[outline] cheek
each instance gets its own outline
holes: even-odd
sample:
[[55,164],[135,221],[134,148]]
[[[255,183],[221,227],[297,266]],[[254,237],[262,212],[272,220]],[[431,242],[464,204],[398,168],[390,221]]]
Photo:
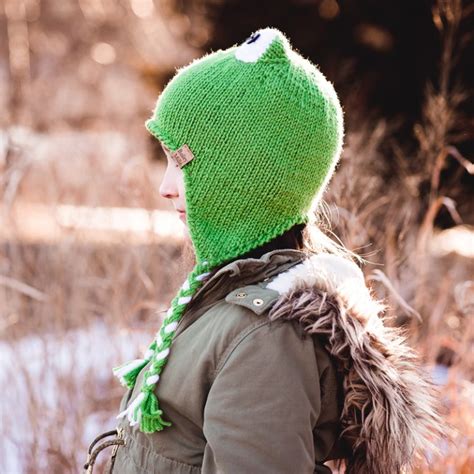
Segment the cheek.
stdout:
[[184,203],[185,197],[185,191],[184,174],[181,170],[177,177],[177,185],[179,192],[180,197]]

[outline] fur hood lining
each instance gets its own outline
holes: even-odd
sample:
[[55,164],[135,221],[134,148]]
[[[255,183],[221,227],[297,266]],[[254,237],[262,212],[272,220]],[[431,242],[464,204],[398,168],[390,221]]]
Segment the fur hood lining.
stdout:
[[417,457],[437,450],[432,441],[443,432],[441,420],[436,408],[437,393],[421,366],[416,354],[406,343],[400,331],[384,325],[382,315],[387,306],[373,297],[365,283],[363,273],[355,263],[339,256],[327,254],[317,254],[306,259],[301,263],[277,275],[266,287],[279,292],[279,297],[267,315],[272,320],[283,319],[300,321],[306,333],[319,337],[343,374],[344,402],[341,418],[343,429],[341,437],[351,446],[352,454],[346,461],[346,472],[357,474],[396,474],[410,468]]

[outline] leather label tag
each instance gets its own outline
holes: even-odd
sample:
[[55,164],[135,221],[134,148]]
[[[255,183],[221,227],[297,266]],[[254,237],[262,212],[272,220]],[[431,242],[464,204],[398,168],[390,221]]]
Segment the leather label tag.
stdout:
[[194,159],[194,156],[191,150],[187,144],[182,145],[179,149],[175,151],[170,153],[170,154],[172,158],[180,167],[181,168],[188,163]]

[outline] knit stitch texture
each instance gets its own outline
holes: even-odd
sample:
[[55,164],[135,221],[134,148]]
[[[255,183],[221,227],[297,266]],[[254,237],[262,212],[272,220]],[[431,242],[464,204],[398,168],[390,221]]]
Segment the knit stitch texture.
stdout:
[[[333,86],[314,65],[291,49],[288,39],[279,30],[268,28],[255,33],[243,45],[211,53],[181,69],[169,83],[158,99],[153,117],[145,123],[149,131],[174,152],[186,143],[196,158],[183,167],[185,184],[187,221],[198,261],[206,260],[214,267],[271,240],[298,223],[306,222],[310,205],[319,199],[333,171],[342,148],[343,132],[343,113]],[[242,50],[256,48],[265,35],[272,39],[268,47],[255,62],[241,61]]]

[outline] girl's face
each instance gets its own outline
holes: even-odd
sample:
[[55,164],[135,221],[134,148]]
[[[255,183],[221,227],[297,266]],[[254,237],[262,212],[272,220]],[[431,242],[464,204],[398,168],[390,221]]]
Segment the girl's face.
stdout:
[[186,232],[188,234],[188,229],[186,223],[186,204],[185,199],[184,176],[182,169],[172,158],[169,149],[164,144],[160,142],[167,159],[167,167],[160,186],[159,191],[160,195],[165,198],[171,200],[176,210],[179,214],[179,217],[185,226]]

